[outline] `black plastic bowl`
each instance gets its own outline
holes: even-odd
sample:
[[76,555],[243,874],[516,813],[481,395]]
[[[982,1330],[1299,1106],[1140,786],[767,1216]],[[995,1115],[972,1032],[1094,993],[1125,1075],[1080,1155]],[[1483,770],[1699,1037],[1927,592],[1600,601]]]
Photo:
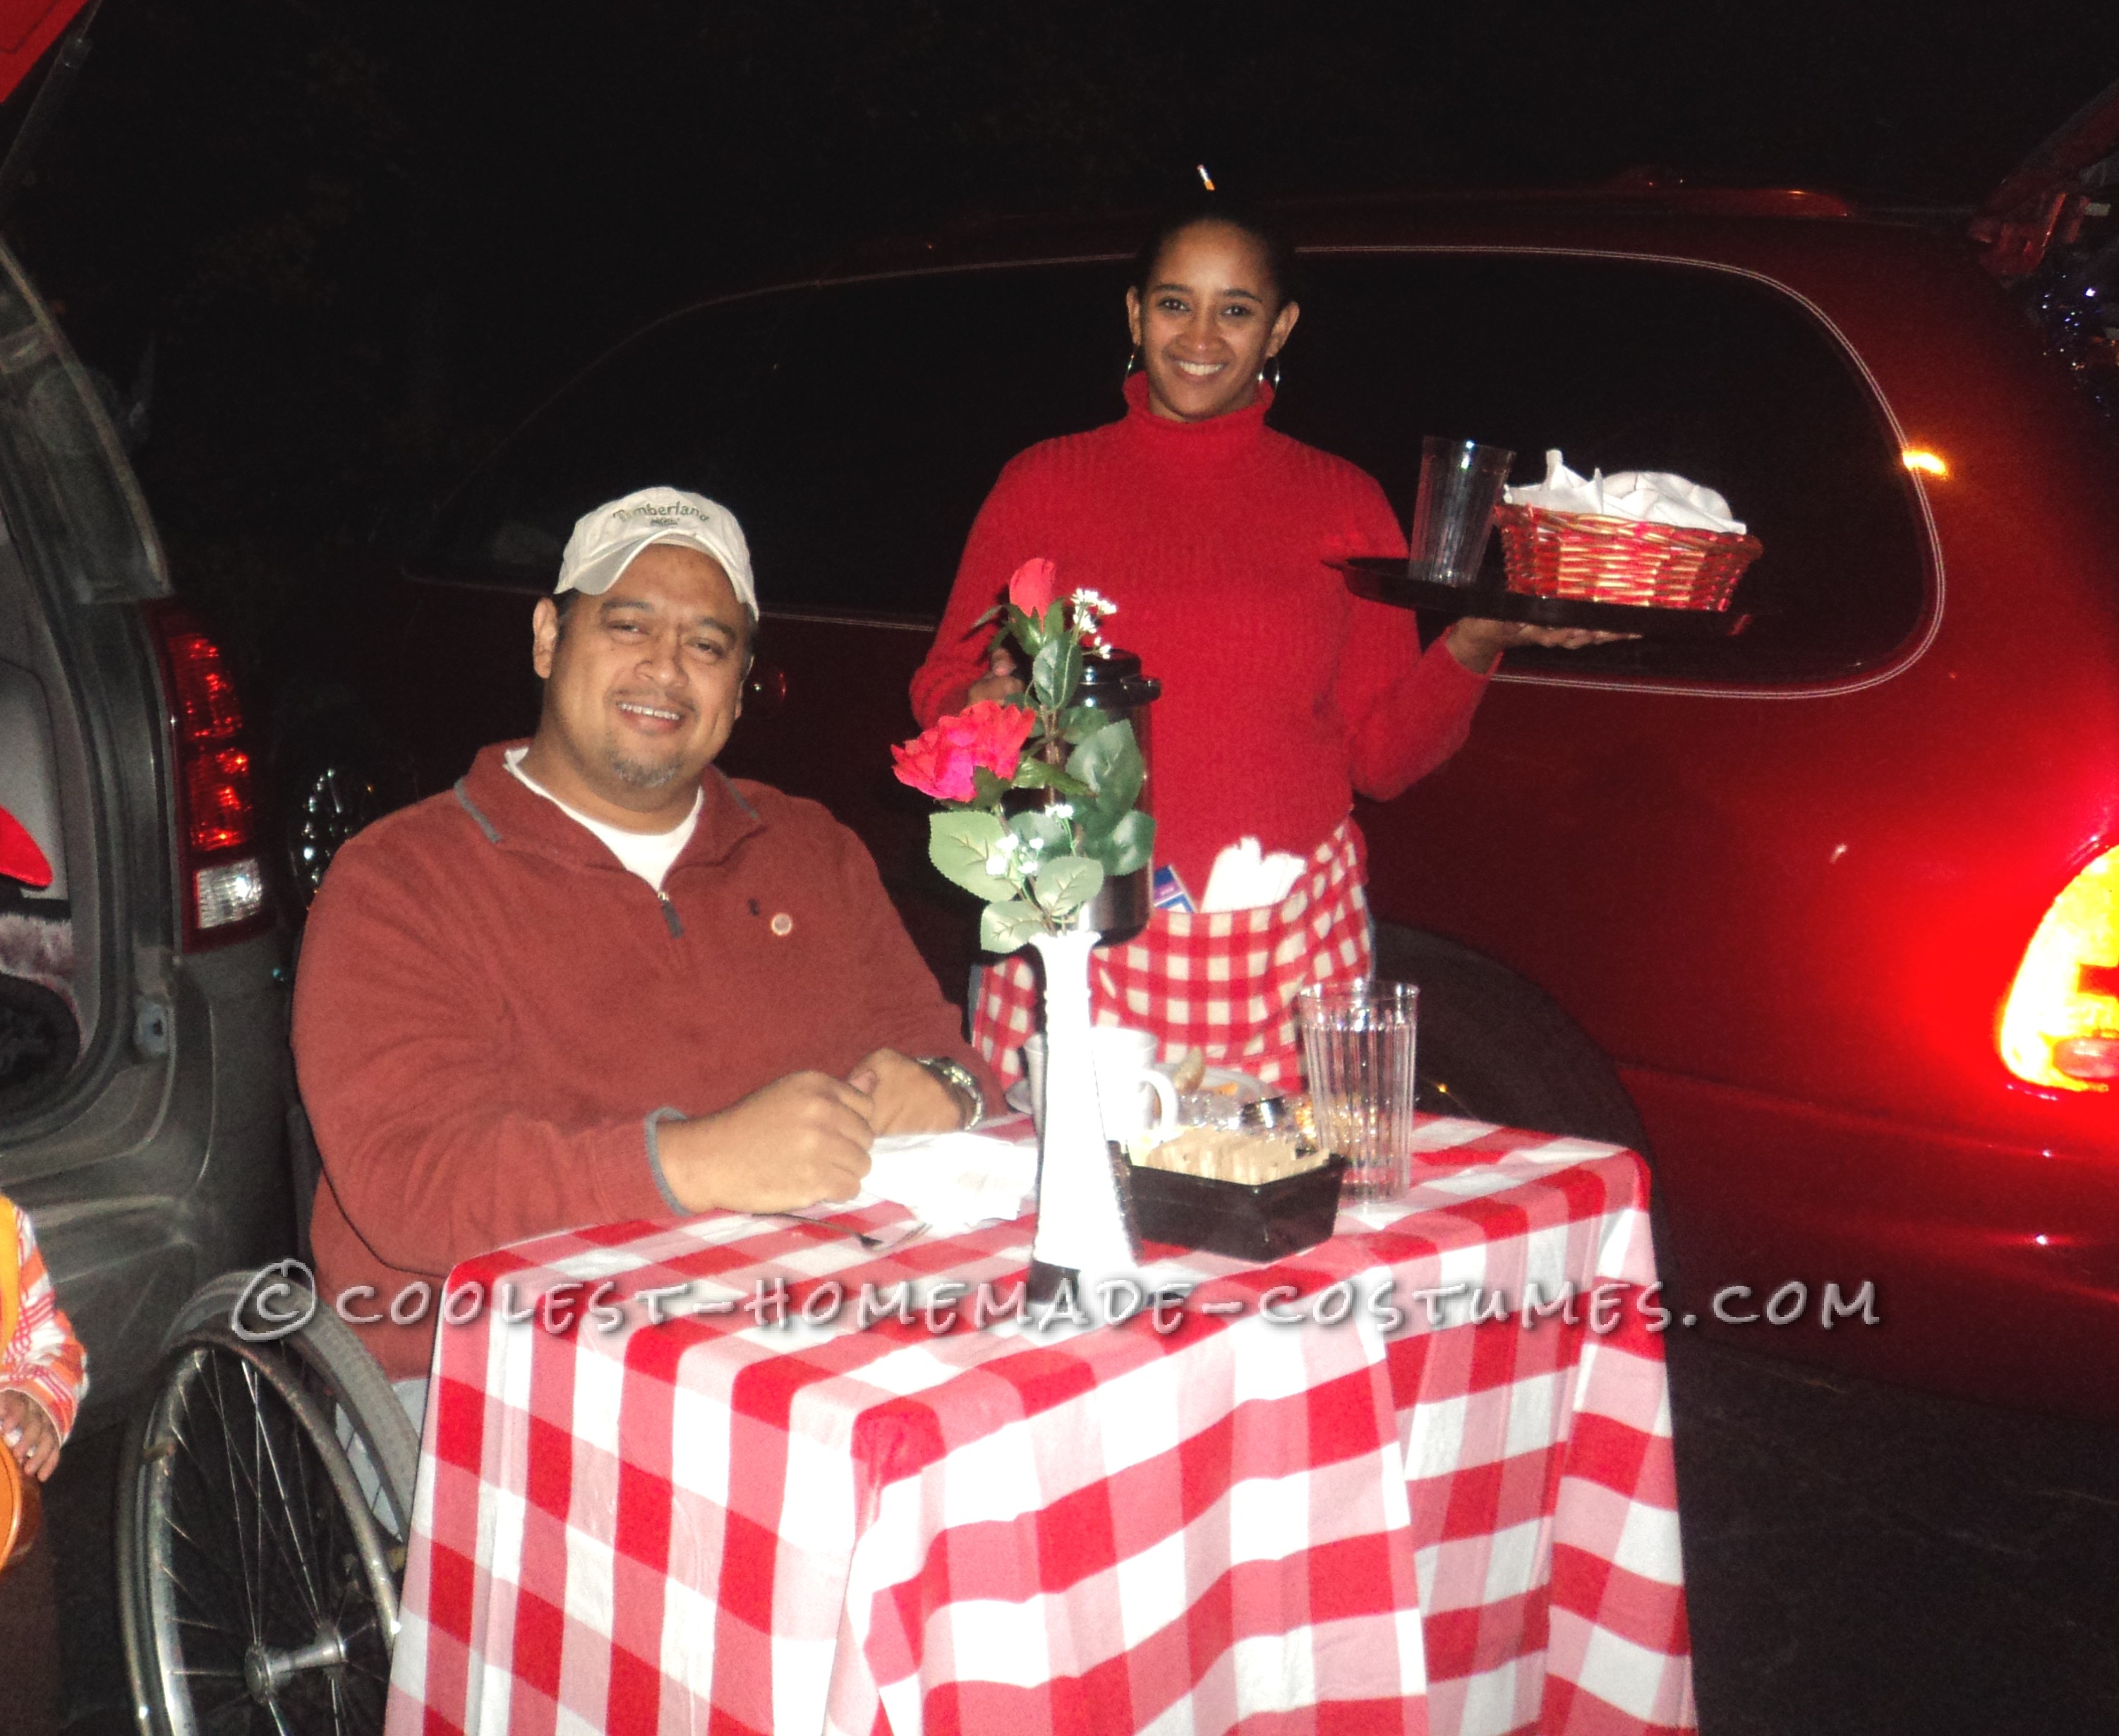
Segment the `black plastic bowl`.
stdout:
[[1212,1251],[1247,1260],[1269,1262],[1316,1245],[1333,1234],[1340,1185],[1348,1160],[1335,1153],[1318,1167],[1267,1183],[1246,1185],[1135,1165],[1126,1165],[1134,1223],[1143,1238],[1185,1248]]

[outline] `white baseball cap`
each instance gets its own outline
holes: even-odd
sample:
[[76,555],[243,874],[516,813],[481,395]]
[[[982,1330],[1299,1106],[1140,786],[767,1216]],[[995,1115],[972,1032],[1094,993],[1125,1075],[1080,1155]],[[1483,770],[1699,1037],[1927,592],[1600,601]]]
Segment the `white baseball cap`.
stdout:
[[595,508],[577,521],[563,551],[554,595],[573,589],[587,595],[600,595],[616,583],[633,561],[645,549],[658,543],[675,543],[696,548],[713,558],[723,569],[739,598],[754,617],[758,610],[747,541],[735,517],[721,504],[697,494],[661,486],[641,490]]

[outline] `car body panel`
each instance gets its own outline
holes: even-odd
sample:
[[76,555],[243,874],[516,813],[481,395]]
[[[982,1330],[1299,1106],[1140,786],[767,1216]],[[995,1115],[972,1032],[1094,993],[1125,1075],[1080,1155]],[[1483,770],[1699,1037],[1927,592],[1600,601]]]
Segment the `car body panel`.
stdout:
[[[2119,1334],[2119,1170],[2108,1151],[2029,1147],[1630,1067],[1621,1074],[1649,1130],[1658,1186],[1668,1203],[1695,1328],[1757,1349],[1805,1358],[1936,1390],[2093,1417],[2111,1416]],[[1759,1311],[1764,1301],[1791,1281],[1807,1286],[1809,1303],[1789,1325],[1718,1322],[1713,1298],[1732,1284],[1747,1287],[1750,1299],[1724,1302],[1727,1312]],[[1848,1297],[1872,1283],[1878,1325],[1819,1324],[1823,1285],[1829,1280]]]
[[5,102],[27,79],[77,16],[90,7],[90,0],[0,0],[0,102]]

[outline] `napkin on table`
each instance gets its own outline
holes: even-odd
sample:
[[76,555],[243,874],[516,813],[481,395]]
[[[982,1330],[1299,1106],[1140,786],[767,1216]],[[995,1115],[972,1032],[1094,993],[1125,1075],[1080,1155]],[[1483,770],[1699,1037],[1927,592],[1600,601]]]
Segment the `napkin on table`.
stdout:
[[1626,471],[1605,476],[1599,469],[1586,479],[1568,468],[1558,448],[1546,451],[1548,471],[1544,483],[1504,489],[1505,503],[1558,512],[1588,513],[1741,535],[1746,527],[1731,516],[1727,499],[1717,491],[1672,473]]
[[888,1201],[901,1205],[938,1232],[947,1233],[984,1223],[1011,1220],[1031,1208],[1038,1158],[1036,1147],[968,1130],[946,1133],[884,1136],[876,1139],[870,1150],[871,1167],[855,1199],[835,1204],[837,1209]]

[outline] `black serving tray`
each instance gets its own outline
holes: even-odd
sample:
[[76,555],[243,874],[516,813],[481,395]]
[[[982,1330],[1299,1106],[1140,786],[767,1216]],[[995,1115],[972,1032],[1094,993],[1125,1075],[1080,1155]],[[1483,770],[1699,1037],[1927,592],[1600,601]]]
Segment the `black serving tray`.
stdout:
[[1185,1248],[1211,1251],[1246,1260],[1269,1262],[1322,1242],[1333,1234],[1342,1177],[1348,1166],[1346,1157],[1335,1153],[1318,1167],[1265,1184],[1247,1185],[1129,1164],[1128,1181],[1135,1223],[1142,1238]]
[[1748,627],[1752,615],[1737,611],[1659,608],[1534,596],[1512,591],[1484,576],[1472,586],[1453,586],[1409,578],[1403,558],[1354,557],[1330,563],[1344,573],[1349,588],[1359,596],[1381,603],[1456,617],[1471,617],[1524,622],[1537,625],[1625,633],[1663,639],[1712,639],[1733,636]]

